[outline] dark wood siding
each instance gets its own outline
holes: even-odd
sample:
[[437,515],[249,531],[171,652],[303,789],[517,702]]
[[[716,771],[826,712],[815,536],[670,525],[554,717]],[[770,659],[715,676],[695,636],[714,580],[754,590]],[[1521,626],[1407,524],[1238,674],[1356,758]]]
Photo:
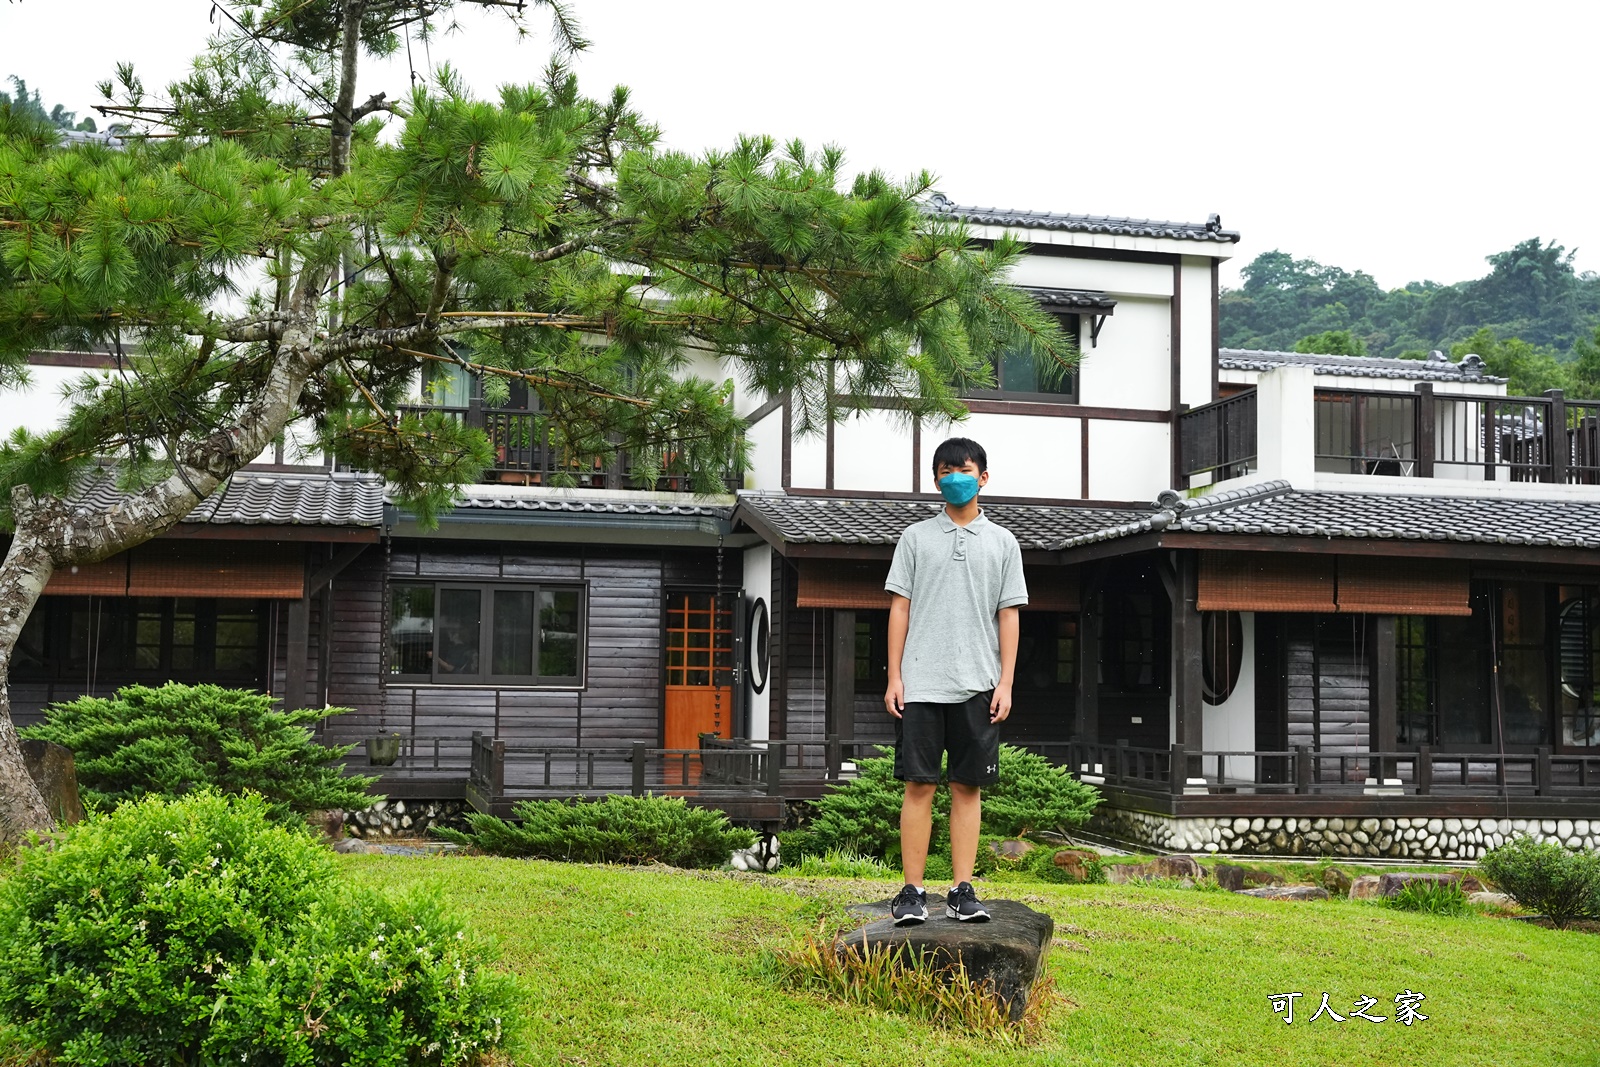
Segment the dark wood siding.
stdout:
[[798,572],[792,563],[782,560],[781,601],[776,590],[774,602],[782,605],[781,620],[773,639],[781,645],[782,673],[774,679],[779,690],[782,731],[774,736],[796,741],[824,740],[826,728],[825,713],[829,651],[825,609],[798,609],[796,602]]

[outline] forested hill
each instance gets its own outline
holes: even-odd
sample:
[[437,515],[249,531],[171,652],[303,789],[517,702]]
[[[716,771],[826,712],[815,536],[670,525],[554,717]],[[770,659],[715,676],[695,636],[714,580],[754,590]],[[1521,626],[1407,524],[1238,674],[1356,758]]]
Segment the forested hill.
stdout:
[[1384,291],[1369,274],[1294,258],[1278,250],[1262,254],[1242,270],[1244,285],[1221,293],[1222,346],[1232,348],[1308,351],[1419,358],[1436,348],[1458,357],[1470,351],[1483,355],[1492,372],[1512,378],[1511,392],[1524,395],[1550,388],[1565,388],[1591,398],[1600,396],[1600,275],[1576,272],[1564,247],[1534,238],[1488,258],[1490,271],[1481,278],[1449,285],[1419,281]]

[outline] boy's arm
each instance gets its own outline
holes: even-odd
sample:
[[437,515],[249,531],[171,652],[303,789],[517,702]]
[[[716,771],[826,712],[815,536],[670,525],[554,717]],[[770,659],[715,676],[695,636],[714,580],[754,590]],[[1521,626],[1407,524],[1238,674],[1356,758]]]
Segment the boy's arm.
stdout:
[[1020,631],[1020,616],[1018,607],[1000,608],[997,614],[997,620],[1001,674],[991,702],[991,723],[1003,722],[1009,715],[1012,703],[1012,691]]
[[888,713],[899,719],[905,702],[901,665],[909,623],[910,600],[897,594],[892,594],[888,625],[888,679],[885,703]]

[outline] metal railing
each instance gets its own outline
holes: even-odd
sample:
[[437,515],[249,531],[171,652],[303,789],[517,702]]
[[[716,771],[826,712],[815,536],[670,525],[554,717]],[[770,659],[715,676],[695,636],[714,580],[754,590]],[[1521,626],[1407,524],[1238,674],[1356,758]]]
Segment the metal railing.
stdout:
[[1417,387],[1422,400],[1419,436],[1435,443],[1425,476],[1479,480],[1568,484],[1600,484],[1600,401],[1568,401],[1561,390],[1552,390],[1539,397],[1466,397],[1433,393],[1431,385]]
[[[539,411],[522,408],[487,407],[476,401],[464,406],[401,405],[400,412],[412,414],[440,414],[485,432],[495,455],[486,473],[493,482],[535,485],[562,483],[580,487],[690,492],[695,486],[695,472],[674,461],[681,451],[670,441],[663,450],[668,460],[656,478],[645,479],[632,455],[621,447],[598,454],[577,454],[552,445],[547,423]],[[737,486],[741,481],[732,465],[716,472],[724,486]]]
[[1257,392],[1250,390],[1194,408],[1178,416],[1180,474],[1185,488],[1190,487],[1198,476],[1208,475],[1207,484],[1245,475],[1254,468],[1257,455]]

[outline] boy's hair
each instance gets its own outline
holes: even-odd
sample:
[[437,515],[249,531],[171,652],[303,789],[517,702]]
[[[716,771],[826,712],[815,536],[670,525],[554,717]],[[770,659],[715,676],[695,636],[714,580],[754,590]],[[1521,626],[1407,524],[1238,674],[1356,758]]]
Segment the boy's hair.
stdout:
[[987,471],[987,459],[985,449],[975,441],[962,437],[953,437],[944,441],[935,449],[932,459],[932,472],[937,478],[939,467],[946,466],[957,468],[963,466],[969,459],[975,462],[980,472]]

